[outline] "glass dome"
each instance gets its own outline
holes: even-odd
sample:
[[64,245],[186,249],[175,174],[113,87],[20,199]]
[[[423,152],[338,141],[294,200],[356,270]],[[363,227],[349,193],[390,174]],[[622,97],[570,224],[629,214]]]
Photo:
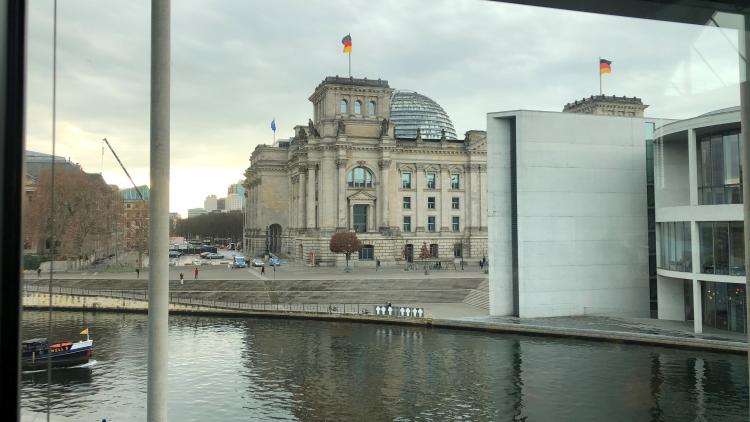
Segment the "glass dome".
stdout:
[[390,119],[395,128],[395,138],[416,138],[417,129],[420,129],[421,137],[427,139],[441,139],[441,130],[445,130],[446,139],[457,139],[455,130],[449,117],[442,107],[430,98],[412,91],[396,90],[391,99]]

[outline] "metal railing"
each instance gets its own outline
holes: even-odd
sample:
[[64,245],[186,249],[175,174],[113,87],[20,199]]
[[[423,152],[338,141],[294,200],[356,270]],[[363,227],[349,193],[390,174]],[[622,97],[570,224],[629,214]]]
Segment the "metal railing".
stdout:
[[[206,307],[221,310],[248,311],[318,313],[322,314],[375,315],[375,307],[383,304],[363,303],[287,303],[224,301],[186,296],[171,292],[169,300],[171,304]],[[83,289],[64,287],[52,287],[52,294],[95,297],[101,297],[142,301],[148,301],[148,291],[141,291],[115,290],[110,289],[100,290]],[[48,294],[50,289],[46,286],[25,284],[24,291]],[[420,317],[393,315],[393,318],[405,318],[418,319]],[[417,308],[407,304],[398,307],[406,307]]]

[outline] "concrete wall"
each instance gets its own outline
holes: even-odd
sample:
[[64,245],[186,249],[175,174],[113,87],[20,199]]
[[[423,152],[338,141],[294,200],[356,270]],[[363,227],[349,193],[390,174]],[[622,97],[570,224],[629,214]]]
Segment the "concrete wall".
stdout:
[[509,315],[513,313],[513,279],[511,271],[512,266],[511,207],[510,151],[513,122],[512,117],[506,118],[498,118],[488,117],[487,128],[488,178],[494,182],[488,184],[488,196],[489,200],[488,217],[489,228],[488,243],[488,255],[490,262],[489,279],[490,315]]
[[[648,317],[648,275],[645,150],[644,129],[646,119],[527,111],[489,114],[488,135],[490,146],[489,166],[495,167],[494,144],[504,138],[495,133],[503,128],[491,121],[515,115],[516,133],[518,240],[519,317],[533,317],[592,314]],[[491,313],[498,314],[507,307],[507,298],[500,298],[498,292],[507,289],[510,267],[491,268]],[[490,246],[508,246],[507,219],[490,229]],[[490,210],[508,209],[508,198],[493,190],[489,196],[496,204]],[[495,247],[490,261],[508,264],[509,250]],[[490,174],[491,180],[503,180],[502,171],[502,166]]]
[[690,195],[687,132],[680,132],[684,137],[673,140],[674,136],[664,139],[658,144],[654,146],[654,176],[655,208],[690,205]]
[[685,317],[684,284],[684,280],[657,275],[658,318],[662,319],[684,321]]

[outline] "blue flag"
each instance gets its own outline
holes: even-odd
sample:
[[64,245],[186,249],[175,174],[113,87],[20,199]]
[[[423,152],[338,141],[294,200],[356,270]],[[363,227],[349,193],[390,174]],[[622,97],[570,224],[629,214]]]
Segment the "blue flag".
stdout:
[[274,132],[276,131],[276,127],[275,120],[274,118],[271,123],[271,128]]

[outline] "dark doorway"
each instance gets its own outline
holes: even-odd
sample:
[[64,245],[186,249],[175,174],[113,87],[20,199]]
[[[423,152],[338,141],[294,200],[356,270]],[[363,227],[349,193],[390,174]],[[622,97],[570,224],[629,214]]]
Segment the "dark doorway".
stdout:
[[404,258],[405,258],[407,262],[413,262],[413,245],[411,244],[407,244],[406,246],[405,244],[404,254]]

